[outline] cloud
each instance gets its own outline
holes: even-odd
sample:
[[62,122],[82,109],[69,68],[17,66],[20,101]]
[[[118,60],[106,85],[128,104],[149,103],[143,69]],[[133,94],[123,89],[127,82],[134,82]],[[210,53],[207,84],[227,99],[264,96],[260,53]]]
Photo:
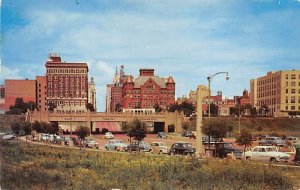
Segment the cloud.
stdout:
[[231,95],[241,93],[244,88],[249,88],[249,79],[265,74],[269,70],[277,69],[296,68],[300,58],[298,51],[300,42],[298,21],[300,17],[296,14],[296,9],[285,9],[281,10],[267,9],[256,9],[249,1],[246,5],[233,0],[222,4],[218,0],[208,1],[199,1],[195,0],[185,1],[176,0],[170,1],[148,1],[124,0],[115,4],[104,1],[90,1],[90,3],[80,3],[79,7],[66,1],[60,2],[56,9],[48,9],[53,5],[48,1],[46,5],[41,3],[34,4],[30,3],[19,5],[18,12],[26,21],[26,25],[18,25],[3,34],[3,60],[7,63],[6,67],[11,70],[18,68],[23,71],[21,75],[33,79],[35,75],[41,75],[45,73],[44,63],[49,52],[60,52],[62,59],[68,62],[89,62],[89,76],[95,78],[97,89],[98,106],[102,109],[105,105],[105,85],[112,81],[116,66],[125,65],[125,73],[137,76],[140,68],[145,67],[154,67],[157,75],[164,76],[172,75],[177,83],[176,95],[180,96],[187,93],[191,89],[195,89],[199,83],[207,84],[206,76],[221,71],[229,71],[231,79],[226,82],[221,77],[215,78],[212,86],[214,91],[223,90],[225,94]]

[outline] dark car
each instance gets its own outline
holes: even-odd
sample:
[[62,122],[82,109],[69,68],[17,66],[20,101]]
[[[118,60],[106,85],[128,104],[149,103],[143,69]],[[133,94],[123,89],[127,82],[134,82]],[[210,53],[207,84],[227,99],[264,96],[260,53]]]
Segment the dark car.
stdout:
[[196,139],[196,135],[192,132],[191,131],[187,131],[182,133],[182,137],[187,137]]
[[138,141],[137,141],[135,142],[134,142],[127,146],[124,150],[127,151],[138,151],[149,152],[150,150],[150,144],[143,141],[142,141],[138,143]]
[[208,150],[213,150],[214,152],[214,156],[216,157],[223,158],[227,156],[227,154],[231,153],[236,157],[234,158],[241,159],[242,157],[242,151],[234,147],[233,143],[225,142],[211,142],[210,144],[206,143],[204,143],[205,149]]
[[174,143],[171,147],[169,153],[169,155],[177,155],[175,154],[184,155],[194,155],[196,151],[192,144],[191,143],[181,142],[177,142],[179,143]]
[[295,162],[300,162],[300,148],[298,148],[297,147],[295,156],[293,160]]
[[167,138],[167,134],[164,132],[158,132],[157,137],[160,138]]

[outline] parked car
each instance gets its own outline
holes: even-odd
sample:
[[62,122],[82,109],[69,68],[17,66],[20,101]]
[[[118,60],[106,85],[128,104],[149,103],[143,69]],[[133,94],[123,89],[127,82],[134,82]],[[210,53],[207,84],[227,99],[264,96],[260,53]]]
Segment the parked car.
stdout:
[[42,133],[41,136],[41,141],[44,142],[49,141],[50,137],[50,134],[46,134]]
[[64,141],[65,145],[70,145],[70,141],[71,141],[73,140],[69,137],[64,137]]
[[182,137],[187,137],[196,139],[196,135],[192,132],[191,131],[187,131],[182,133]]
[[2,136],[6,135],[6,133],[2,133],[2,131],[0,134],[0,138],[2,138]]
[[294,143],[298,143],[298,140],[300,143],[300,139],[297,137],[296,137],[291,136],[287,137],[284,139],[287,144],[289,144],[293,145]]
[[271,136],[268,135],[259,135],[257,139],[260,140],[266,139],[267,138]]
[[106,139],[113,139],[114,137],[112,133],[110,132],[106,132],[104,136]]
[[5,140],[13,140],[17,137],[13,134],[6,134],[2,136],[2,139]]
[[295,156],[293,160],[295,162],[300,162],[300,148],[298,148],[297,147]]
[[290,158],[290,155],[286,153],[280,152],[275,148],[277,147],[267,146],[257,146],[252,149],[252,150],[245,152],[245,158],[249,160],[260,161],[271,161],[269,162],[283,161],[287,162]]
[[99,144],[95,141],[90,139],[86,139],[83,143],[84,146],[88,148],[95,148],[99,149]]
[[151,142],[150,145],[150,151],[151,153],[166,154],[168,153],[168,148],[164,142]]
[[172,145],[168,154],[173,155],[177,154],[182,155],[194,155],[196,151],[195,149],[191,143],[183,142],[177,142],[179,143],[175,143]]
[[150,150],[150,144],[143,141],[137,142],[139,141],[136,141],[132,143],[125,148],[125,151],[138,151],[149,152]]
[[223,158],[227,156],[227,154],[232,153],[235,157],[237,159],[242,159],[242,156],[243,152],[239,149],[234,146],[233,143],[227,142],[215,142],[207,143],[209,142],[204,142],[203,144],[206,151],[208,150],[212,150],[213,152],[213,156],[221,158]]
[[158,132],[157,137],[160,138],[167,138],[167,134],[164,132]]
[[284,146],[287,144],[279,137],[268,137],[264,139],[263,139],[258,142],[259,145],[264,146],[268,145],[273,146],[273,145],[276,146]]
[[128,145],[122,142],[124,141],[120,140],[114,139],[116,140],[109,140],[107,144],[104,145],[106,146],[104,146],[106,150],[124,150]]

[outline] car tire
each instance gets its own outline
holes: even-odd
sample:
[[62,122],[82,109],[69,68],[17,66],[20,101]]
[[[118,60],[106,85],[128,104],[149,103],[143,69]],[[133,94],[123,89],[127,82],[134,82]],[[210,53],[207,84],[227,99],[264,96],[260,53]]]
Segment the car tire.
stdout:
[[163,151],[161,150],[160,149],[159,154],[163,154]]
[[276,162],[276,159],[272,157],[271,159],[270,157],[270,162],[272,162],[272,163]]
[[171,153],[170,151],[170,155],[173,156],[176,154],[172,151]]
[[247,156],[249,157],[246,157],[247,162],[248,161],[251,161],[251,157]]

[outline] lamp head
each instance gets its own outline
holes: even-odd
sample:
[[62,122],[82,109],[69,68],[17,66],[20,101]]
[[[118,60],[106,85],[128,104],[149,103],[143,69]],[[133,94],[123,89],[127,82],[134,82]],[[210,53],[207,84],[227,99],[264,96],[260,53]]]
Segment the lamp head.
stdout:
[[226,80],[229,80],[229,76],[227,71],[226,76]]

